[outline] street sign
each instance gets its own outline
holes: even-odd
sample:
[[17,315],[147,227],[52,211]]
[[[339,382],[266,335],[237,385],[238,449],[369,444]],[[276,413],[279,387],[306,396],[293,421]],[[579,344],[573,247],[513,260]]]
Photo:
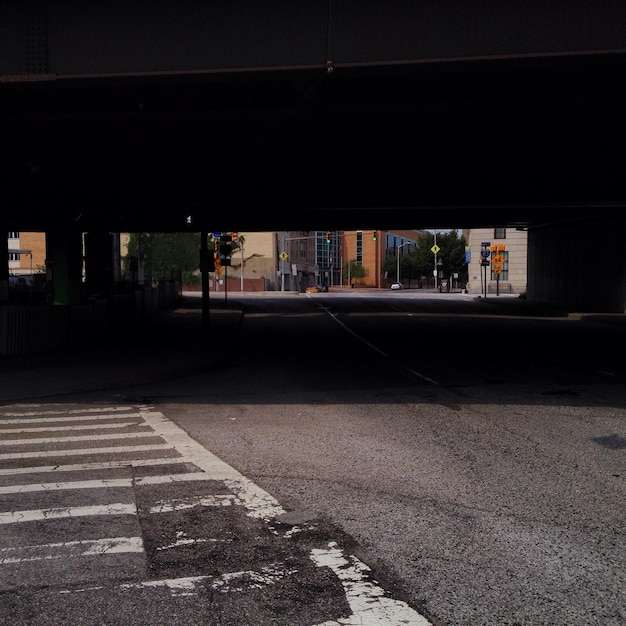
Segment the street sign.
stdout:
[[279,254],[279,258],[281,261],[285,261],[288,257],[287,253],[283,251]]
[[440,247],[436,244],[434,244],[431,248],[430,250],[435,254],[436,254],[440,251]]
[[490,251],[488,250],[481,250],[481,257],[487,259],[485,258],[489,258],[490,254]]

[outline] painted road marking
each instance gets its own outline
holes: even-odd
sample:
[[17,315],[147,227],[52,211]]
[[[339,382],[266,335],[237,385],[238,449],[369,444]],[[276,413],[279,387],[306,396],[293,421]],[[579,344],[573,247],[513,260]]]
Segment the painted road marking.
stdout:
[[153,445],[144,445],[80,449],[71,449],[47,451],[40,451],[0,454],[0,460],[6,460],[32,458],[59,457],[60,456],[76,456],[117,453],[165,450],[174,450],[173,446],[166,444],[157,444]]
[[[34,433],[39,432],[71,431],[90,430],[100,430],[122,428],[141,426],[140,422],[136,421],[134,422],[119,422],[104,424],[92,424],[69,426],[24,427],[22,428],[0,429],[0,434]],[[15,440],[7,440],[6,444],[14,444]],[[38,440],[31,439],[27,442],[31,443]]]
[[105,469],[134,468],[164,465],[177,465],[182,463],[191,462],[191,460],[176,456],[178,457],[140,459],[136,459],[102,462],[93,462],[78,464],[73,464],[42,466],[18,468],[0,469],[0,476],[5,475],[43,473],[70,472],[95,471]]
[[137,511],[134,504],[122,503],[109,503],[111,504],[85,506],[81,507],[56,507],[45,509],[24,510],[0,513],[0,524],[10,524],[54,519],[73,518],[92,516],[115,515],[136,515]]
[[[36,417],[9,419],[8,420],[2,419],[0,422],[2,424],[27,424],[34,423],[39,424],[52,422],[65,423],[69,423],[88,420],[96,422],[123,418],[140,417],[140,414],[136,412],[125,412],[123,415],[106,413],[97,415],[91,414],[87,415],[83,414],[73,416],[61,415],[57,415],[54,417],[43,417],[35,413],[28,413],[27,415]],[[10,415],[15,417],[20,414],[12,413],[6,413],[2,415]]]
[[[146,450],[175,451],[182,456],[175,458],[76,464],[3,470],[2,475],[67,471],[86,471],[126,467],[191,463],[202,471],[183,474],[170,474],[129,479],[93,480],[25,484],[3,487],[0,494],[75,489],[104,488],[130,488],[141,485],[182,481],[219,480],[230,490],[231,495],[216,495],[164,500],[151,507],[150,513],[166,513],[196,506],[243,506],[249,516],[265,521],[272,532],[278,533],[271,525],[275,518],[286,513],[281,504],[268,493],[200,445],[175,424],[150,407],[141,407],[140,416],[156,435],[168,443],[155,446],[129,446],[7,454],[0,455],[0,459],[24,458],[105,453],[132,453]],[[346,554],[333,542],[324,550],[313,550],[309,556],[317,566],[330,568],[339,579],[352,612],[350,617],[325,622],[317,626],[352,626],[402,624],[408,626],[433,626],[425,618],[404,603],[387,597],[384,590],[371,580],[371,570],[354,556]],[[219,577],[203,576],[141,582],[121,585],[122,590],[158,587],[168,588],[173,595],[195,595],[208,584],[213,591],[221,593],[262,588],[294,574],[298,571],[279,562],[256,571],[250,570],[226,573]],[[144,548],[141,537],[113,538],[53,543],[36,546],[11,547],[0,549],[0,564],[13,564],[21,562],[117,553],[142,552]],[[76,507],[59,507],[0,513],[0,524],[5,524],[95,515],[138,515],[136,505],[131,503],[108,503],[110,504]],[[164,550],[212,539],[190,539],[180,530],[174,543],[158,548]],[[26,444],[88,439],[81,437],[21,441]],[[111,435],[100,435],[99,439],[113,439]],[[75,593],[84,590],[71,589],[63,593]],[[144,431],[136,436],[146,436]]]
[[0,564],[16,564],[33,561],[61,559],[76,557],[130,553],[144,553],[143,541],[141,537],[117,537],[113,538],[62,542],[30,546],[12,547],[0,549]]
[[403,602],[386,597],[384,590],[370,580],[371,569],[351,554],[347,558],[335,542],[331,542],[327,550],[312,550],[311,559],[320,567],[329,567],[339,578],[346,594],[346,598],[352,611],[352,616],[334,621],[327,621],[317,626],[362,626],[368,624],[390,624],[408,626],[433,626],[430,622]]
[[79,420],[87,417],[92,419],[94,414],[99,414],[109,412],[122,412],[135,411],[134,407],[128,406],[121,406],[119,407],[98,407],[89,409],[83,408],[70,410],[65,408],[57,410],[33,411],[26,411],[14,412],[10,411],[0,413],[4,416],[24,418],[23,417],[50,415],[58,415],[62,416],[62,419],[72,419],[65,416],[74,415],[79,415]]
[[[390,355],[370,342],[360,335],[358,334],[341,321],[326,307],[320,304],[320,308],[326,312],[332,319],[338,323],[341,327],[367,346],[382,356],[389,358]],[[427,382],[437,385],[440,383],[410,368],[406,367],[404,369],[413,375]]]
[[19,493],[28,493],[48,491],[56,491],[78,489],[109,488],[130,488],[136,486],[151,485],[195,481],[193,482],[216,480],[205,473],[194,472],[190,473],[173,474],[141,477],[134,478],[102,479],[48,483],[38,483],[24,484],[0,487],[0,494]]
[[[53,438],[28,439],[16,440],[8,440],[0,441],[0,445],[7,446],[41,444],[78,442],[85,441],[125,439],[140,438],[147,438],[154,437],[154,434],[147,430],[137,432],[115,433],[110,433],[98,435],[73,436]],[[144,425],[139,427],[147,428]]]

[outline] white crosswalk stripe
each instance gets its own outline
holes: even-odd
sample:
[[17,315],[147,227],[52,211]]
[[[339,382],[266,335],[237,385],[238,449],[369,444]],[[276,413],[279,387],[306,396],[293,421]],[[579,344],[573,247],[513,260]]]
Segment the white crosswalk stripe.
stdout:
[[[136,582],[119,584],[119,590],[164,589],[173,595],[194,595],[207,586],[217,593],[243,592],[274,585],[280,580],[298,576],[298,568],[279,562],[258,569],[224,572],[219,576],[180,576],[140,580],[136,575],[145,570],[146,538],[140,535],[147,530],[137,522],[143,515],[144,525],[154,519],[175,515],[195,515],[194,511],[238,507],[247,518],[263,523],[270,533],[280,536],[273,521],[287,511],[269,494],[212,454],[159,412],[148,406],[108,406],[71,409],[26,406],[22,410],[10,409],[0,413],[0,506],[6,509],[5,501],[23,505],[0,511],[0,526],[17,531],[5,543],[0,537],[0,588],[13,588],[15,569],[11,569],[3,576],[3,568],[38,566],[30,575],[45,581],[45,563],[56,564],[49,577],[61,585],[81,577],[80,560],[96,557],[105,559],[142,557],[131,567],[130,561],[120,562],[121,571],[135,571]],[[352,616],[323,622],[325,626],[360,624],[404,624],[424,626],[430,623],[405,604],[387,598],[384,591],[367,579],[366,566],[342,552],[335,543],[324,549],[313,550],[308,559],[314,568],[331,568],[344,588]],[[207,535],[205,523],[194,530],[179,530],[170,539],[150,537],[154,555],[209,545],[230,544],[231,538]],[[121,520],[111,528],[131,530],[130,535],[92,536],[107,529],[105,520]],[[84,537],[66,538],[73,522],[79,524]],[[58,541],[28,542],[26,538],[49,537],[58,533]],[[283,537],[291,537],[302,529],[293,526]],[[48,502],[44,498],[54,499],[54,506],[31,506]],[[99,444],[93,447],[71,447],[86,442]],[[101,570],[115,577],[116,567]],[[36,465],[46,459],[59,460],[47,464]],[[76,462],[77,457],[90,457],[84,463]],[[16,546],[15,538],[25,540]],[[20,534],[22,526],[30,530]],[[65,592],[75,593],[69,586]]]

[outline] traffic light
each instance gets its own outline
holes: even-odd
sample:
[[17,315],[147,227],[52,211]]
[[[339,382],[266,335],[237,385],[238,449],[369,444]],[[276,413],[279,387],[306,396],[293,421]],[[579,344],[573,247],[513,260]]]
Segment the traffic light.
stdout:
[[374,231],[372,235],[372,241],[377,241],[377,235],[375,231]]
[[330,244],[331,240],[330,236],[330,232],[327,232],[326,235],[326,243],[329,244]]
[[214,252],[209,250],[200,250],[200,268],[202,272],[215,272],[215,259]]
[[232,234],[231,238],[232,242],[237,242],[238,237],[238,233],[236,232],[232,232]]

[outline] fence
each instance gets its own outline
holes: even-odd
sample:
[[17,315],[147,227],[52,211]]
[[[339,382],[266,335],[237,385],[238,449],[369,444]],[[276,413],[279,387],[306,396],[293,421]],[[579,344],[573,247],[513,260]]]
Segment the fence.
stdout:
[[87,304],[73,305],[8,305],[0,306],[0,356],[12,356],[32,354],[80,346],[106,334],[120,325],[138,321],[145,317],[174,305],[180,294],[180,286],[173,283],[166,283],[127,294],[113,296],[108,299],[95,299]]

